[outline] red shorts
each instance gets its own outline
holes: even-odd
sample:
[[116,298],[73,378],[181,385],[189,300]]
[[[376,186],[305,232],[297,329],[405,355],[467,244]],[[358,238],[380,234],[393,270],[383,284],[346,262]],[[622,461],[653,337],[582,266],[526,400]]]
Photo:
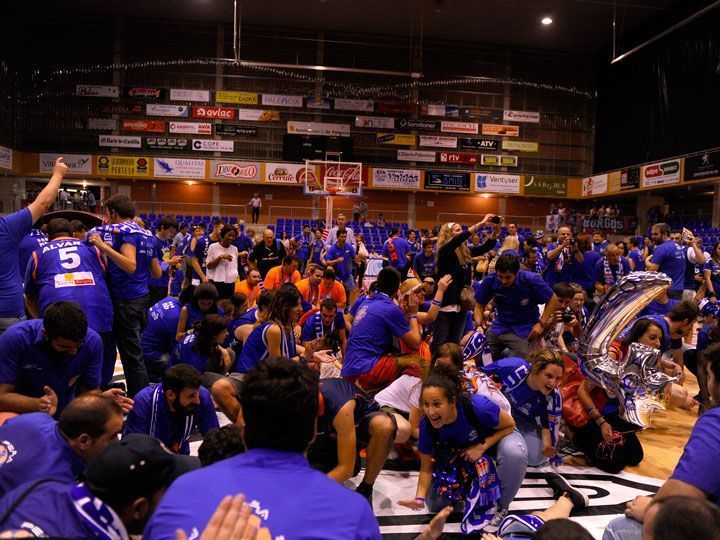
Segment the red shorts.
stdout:
[[375,392],[380,390],[387,386],[396,378],[397,364],[397,359],[395,355],[389,354],[380,357],[370,372],[363,374],[344,378],[360,387],[363,390],[367,392]]

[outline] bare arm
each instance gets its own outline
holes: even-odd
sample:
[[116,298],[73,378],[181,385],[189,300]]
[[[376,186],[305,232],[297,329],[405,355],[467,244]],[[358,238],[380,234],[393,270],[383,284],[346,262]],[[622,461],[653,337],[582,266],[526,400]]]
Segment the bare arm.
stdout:
[[63,162],[63,158],[59,156],[56,160],[50,180],[43,190],[38,194],[36,198],[28,207],[31,213],[33,224],[48,211],[52,206],[54,202],[63,177],[68,171],[67,165]]
[[269,356],[282,356],[281,349],[281,328],[277,324],[273,324],[268,327],[266,335]]
[[186,307],[183,307],[179,316],[178,325],[176,333],[176,341],[180,342],[184,337],[186,333],[186,329],[188,317],[188,311]]
[[[15,385],[11,384],[0,384],[0,410],[4,411],[17,413],[46,412],[50,414],[54,414],[57,406],[57,397],[52,390],[46,392],[44,396],[40,398],[35,398],[14,392]],[[48,399],[50,395],[54,396],[54,409],[50,409]]]
[[91,234],[88,239],[89,243],[95,246],[116,263],[118,267],[130,275],[135,272],[137,268],[136,249],[134,245],[127,243],[123,243],[119,252],[114,249],[110,245],[105,243],[98,234]]
[[157,258],[153,257],[151,260],[150,271],[152,277],[156,279],[161,279],[163,271],[161,267]]

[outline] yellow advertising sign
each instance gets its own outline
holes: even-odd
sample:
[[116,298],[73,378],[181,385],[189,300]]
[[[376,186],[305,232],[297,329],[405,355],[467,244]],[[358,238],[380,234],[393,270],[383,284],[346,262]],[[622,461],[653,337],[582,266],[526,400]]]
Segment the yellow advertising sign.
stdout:
[[608,187],[607,192],[612,193],[621,192],[621,171],[616,171],[608,174]]
[[517,141],[504,140],[502,143],[502,150],[512,150],[524,152],[538,152],[539,146],[537,142],[527,142]]
[[150,161],[148,157],[128,156],[102,155],[96,157],[97,175],[132,177],[149,177],[149,165]]
[[414,146],[416,143],[416,139],[415,135],[408,134],[388,133],[376,133],[376,142],[382,144],[403,145],[410,146]]
[[228,91],[217,91],[215,101],[218,103],[230,103],[237,104],[254,105],[258,104],[258,94],[246,92]]

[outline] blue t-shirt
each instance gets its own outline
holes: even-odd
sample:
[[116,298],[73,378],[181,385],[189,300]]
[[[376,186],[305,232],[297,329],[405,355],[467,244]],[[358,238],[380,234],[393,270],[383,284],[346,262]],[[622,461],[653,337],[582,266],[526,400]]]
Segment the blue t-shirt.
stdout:
[[603,241],[601,242],[596,244],[595,242],[591,243],[592,249],[594,251],[603,256],[608,245],[608,241]]
[[328,249],[325,255],[325,259],[326,261],[338,259],[338,258],[342,257],[343,261],[333,265],[336,275],[340,280],[344,282],[351,276],[352,268],[352,263],[356,256],[355,250],[351,244],[347,243],[341,248],[336,243]]
[[167,262],[164,262],[164,259],[169,259],[172,243],[155,236],[152,237],[154,244],[154,256],[157,258],[162,270],[162,276],[159,278],[153,278],[150,274],[148,281],[148,286],[159,287],[168,287],[170,276],[170,268]]
[[313,249],[312,254],[312,258],[311,262],[318,265],[321,265],[321,255],[323,251],[324,247],[324,240],[321,239],[313,241],[311,245]]
[[238,249],[238,254],[244,251],[251,252],[254,245],[252,239],[248,235],[244,233],[240,233],[238,237],[233,241],[233,245]]
[[148,294],[148,281],[150,277],[150,269],[151,261],[155,258],[155,245],[152,236],[139,233],[112,234],[112,246],[114,250],[120,253],[124,243],[134,245],[136,252],[136,270],[131,275],[121,269],[112,259],[108,258],[108,280],[111,295],[114,300],[127,300],[140,298]]
[[42,335],[43,322],[40,318],[16,323],[0,336],[0,383],[14,385],[14,392],[38,399],[44,395],[43,386],[49,386],[57,394],[58,400],[57,415],[75,397],[77,384],[89,389],[99,388],[101,381],[101,370],[103,354],[103,346],[100,336],[89,327],[84,340],[76,355],[71,357],[63,353],[58,353]]
[[337,331],[346,328],[344,317],[341,310],[337,310],[334,321],[328,326],[323,324],[321,312],[317,312],[308,318],[302,328],[302,341],[311,341],[317,338],[327,335],[337,334]]
[[237,318],[235,321],[237,323],[235,327],[236,327],[248,324],[254,324],[257,320],[257,314],[258,308],[254,307],[248,310]]
[[33,253],[35,251],[47,243],[47,235],[38,229],[33,229],[29,234],[22,239],[19,248],[19,268],[21,276],[25,276],[25,271]]
[[49,305],[58,301],[69,301],[76,302],[86,315],[89,327],[98,332],[112,332],[113,316],[112,304],[106,281],[105,263],[99,249],[73,237],[50,241],[35,252],[32,256],[25,275],[25,291],[27,295],[38,299],[39,311],[41,317]]
[[176,268],[173,274],[172,280],[170,283],[170,296],[179,296],[181,292],[184,278],[184,273],[182,269]]
[[494,299],[498,314],[492,325],[493,334],[497,336],[506,332],[512,332],[522,338],[526,338],[534,325],[538,322],[540,315],[538,305],[547,303],[553,297],[553,291],[540,276],[529,271],[519,270],[513,284],[505,288],[495,274],[486,277],[480,284],[475,295],[476,302],[485,306],[490,300]]
[[672,240],[667,240],[655,248],[651,258],[651,263],[659,265],[658,271],[666,274],[673,280],[669,290],[674,291],[676,290],[681,291],[684,287],[684,277],[686,257],[682,247]]
[[203,374],[208,368],[209,357],[202,354],[194,348],[196,337],[195,333],[188,333],[176,347],[170,361],[171,366],[183,363],[189,364]]
[[434,253],[427,257],[423,251],[415,255],[413,263],[413,268],[417,278],[422,281],[427,277],[434,277],[436,265],[435,255]]
[[706,349],[710,345],[714,342],[710,336],[710,334],[713,324],[707,324],[698,332],[696,349],[698,354]]
[[216,314],[223,317],[225,313],[223,309],[215,304],[211,308],[206,311],[203,311],[191,301],[184,305],[187,311],[186,330],[187,331],[193,328],[194,324],[198,321],[202,319],[207,315]]
[[394,268],[401,269],[406,267],[409,263],[407,256],[411,250],[411,246],[406,239],[399,237],[387,239],[382,247],[382,256],[388,258],[389,264]]
[[313,237],[312,233],[302,233],[295,237],[297,247],[295,255],[301,261],[305,261],[308,259],[310,252],[310,246],[313,241]]
[[703,414],[697,421],[671,478],[690,484],[708,494],[709,498],[717,502],[720,498],[720,469],[717,465],[720,458],[720,408],[714,408]]
[[366,294],[363,294],[358,296],[358,297],[348,311],[351,316],[355,317],[357,311],[364,302],[368,297]]
[[[221,500],[228,494],[244,493],[255,513],[261,520],[260,527],[268,529],[267,538],[283,538],[287,540],[381,540],[379,528],[371,507],[364,498],[318,471],[311,468],[303,454],[257,448],[184,475],[173,482],[145,528],[143,537],[155,540],[175,540],[176,529],[182,529],[195,536],[204,529]],[[328,519],[340,509],[342,509],[342,519]]]
[[672,308],[681,301],[673,299],[668,299],[668,303],[662,304],[655,300],[651,301],[645,308],[638,313],[637,317],[643,317],[649,315],[658,315],[662,317],[668,313]]
[[160,301],[150,308],[147,324],[141,336],[141,345],[143,353],[143,358],[146,362],[158,360],[164,355],[172,353],[176,346],[176,336],[181,307],[177,299],[169,297]]
[[[268,329],[273,323],[268,321],[257,326],[249,335],[243,346],[240,358],[236,365],[237,372],[242,373],[246,373],[252,369],[255,365],[269,356],[267,340],[267,333]],[[283,331],[281,335],[281,341],[280,345],[281,355],[288,358],[292,358],[297,356],[296,345],[294,335],[290,332]]]
[[85,463],[59,431],[56,420],[44,413],[25,413],[9,419],[0,427],[0,459],[3,463],[0,467],[0,498],[9,491],[24,483],[46,478],[51,478],[70,483],[85,470]]
[[[437,431],[436,438],[441,442],[450,441],[459,448],[468,447],[480,443],[494,432],[499,423],[500,407],[489,399],[478,394],[470,394],[469,397],[476,419],[467,419],[464,408],[460,402],[457,403],[457,419],[450,424],[442,426]],[[429,455],[433,454],[434,441],[430,432],[427,417],[423,415],[419,429],[418,450],[424,454]]]
[[628,258],[634,262],[635,267],[634,271],[645,271],[645,265],[643,256],[642,252],[639,248],[635,248],[630,250],[628,254]]
[[707,266],[707,261],[703,264],[696,264],[689,261],[688,254],[693,249],[689,246],[683,246],[683,251],[685,258],[685,266],[683,288],[690,290],[696,290],[701,283],[695,280],[696,276],[703,276],[704,270]]
[[336,434],[333,423],[341,408],[352,399],[355,403],[353,417],[356,426],[361,424],[369,415],[380,411],[380,405],[371,397],[352,383],[340,378],[328,378],[320,380],[320,392],[322,399],[322,408],[323,414],[318,416],[317,423],[317,434]]
[[716,296],[720,297],[720,263],[711,258],[706,262],[705,269],[710,271],[710,277],[713,287],[713,289],[716,294]]
[[372,297],[367,299],[360,307],[356,313],[350,333],[346,350],[346,357],[343,362],[342,377],[359,375],[370,372],[380,357],[391,352],[393,344],[393,337],[399,338],[410,331],[410,326],[401,309],[384,293],[376,292]]
[[30,209],[26,208],[7,216],[0,217],[0,252],[6,258],[0,268],[0,318],[15,318],[24,316],[23,283],[19,260],[19,246],[23,238],[30,233],[32,226],[32,217]]
[[[554,260],[548,260],[548,265],[545,274],[545,279],[549,285],[553,285],[560,282],[569,282],[573,281],[574,269],[580,265],[576,258],[575,253],[568,247],[561,252]],[[557,246],[552,243],[548,245],[548,252],[554,250]]]
[[665,319],[663,315],[649,315],[641,317],[641,318],[653,320],[655,322],[662,328],[662,340],[660,350],[663,352],[673,349],[680,349],[682,346],[682,339],[675,339],[671,337],[669,324]]
[[159,439],[170,451],[180,454],[189,455],[190,451],[189,442],[190,437],[195,429],[199,430],[202,435],[206,435],[212,428],[220,428],[210,393],[205,387],[200,387],[200,403],[191,415],[178,414],[170,411],[161,384],[160,385],[145,388],[135,395],[132,409],[128,414],[124,431],[124,436],[133,433],[144,433]]
[[580,285],[585,289],[589,289],[594,288],[594,277],[596,264],[601,259],[601,255],[594,251],[590,251],[583,254],[583,262],[574,266],[572,274],[572,279],[570,280]]
[[602,258],[595,263],[594,274],[594,278],[595,282],[606,285],[613,285],[622,277],[630,274],[632,270],[629,262],[625,257],[620,257],[618,264],[612,265],[603,258]]

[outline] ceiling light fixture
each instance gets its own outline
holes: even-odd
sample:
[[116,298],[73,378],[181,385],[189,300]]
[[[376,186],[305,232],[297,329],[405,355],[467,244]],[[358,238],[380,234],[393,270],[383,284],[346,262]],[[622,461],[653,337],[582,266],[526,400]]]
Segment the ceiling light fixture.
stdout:
[[552,24],[553,21],[551,17],[547,16],[545,16],[545,17],[541,19],[541,23],[546,26]]

